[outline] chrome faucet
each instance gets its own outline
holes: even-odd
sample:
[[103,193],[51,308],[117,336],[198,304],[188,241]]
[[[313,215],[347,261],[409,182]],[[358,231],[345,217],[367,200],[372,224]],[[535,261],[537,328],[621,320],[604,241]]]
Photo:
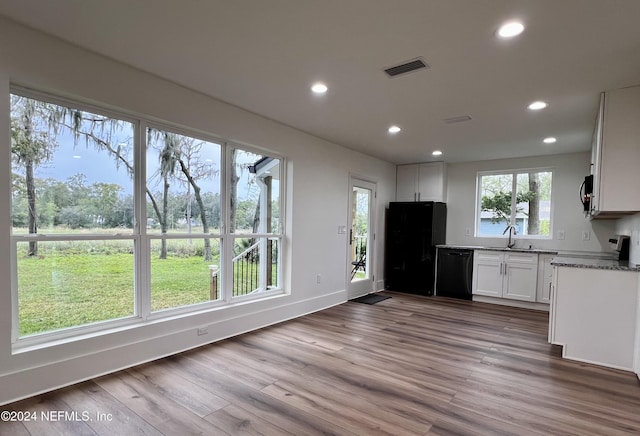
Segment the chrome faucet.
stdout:
[[510,224],[509,223],[503,232],[503,235],[507,233],[508,232],[509,233],[509,237],[508,241],[507,248],[513,248],[516,244],[516,240],[511,238],[516,235],[517,230],[515,226]]

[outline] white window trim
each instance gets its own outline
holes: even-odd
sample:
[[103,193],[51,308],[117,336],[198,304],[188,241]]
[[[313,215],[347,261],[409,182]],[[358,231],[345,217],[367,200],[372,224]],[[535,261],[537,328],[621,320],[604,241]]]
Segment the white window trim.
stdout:
[[[481,186],[481,177],[495,175],[510,175],[517,176],[517,174],[522,174],[532,172],[550,172],[552,177],[549,226],[549,235],[531,235],[527,234],[523,235],[519,234],[511,237],[515,239],[548,240],[553,239],[554,212],[555,204],[554,173],[554,167],[535,167],[531,168],[526,168],[484,171],[479,171],[476,175],[476,196],[475,219],[475,237],[480,238],[493,238],[508,239],[508,234],[493,235],[481,234],[480,229],[482,207]],[[512,194],[517,190],[517,178],[513,176],[512,185]],[[512,195],[512,200],[511,211],[515,209],[516,196]],[[515,214],[511,214],[511,220],[510,224],[515,224]]]
[[[12,350],[14,354],[108,334],[126,329],[144,326],[151,322],[170,320],[180,317],[194,315],[287,294],[283,286],[286,268],[283,263],[286,239],[285,234],[287,167],[286,157],[264,148],[228,141],[220,137],[167,122],[159,122],[141,115],[90,104],[80,99],[70,99],[12,84],[9,93],[62,106],[70,107],[127,122],[134,125],[134,177],[133,184],[135,219],[131,234],[106,235],[102,234],[62,235],[39,234],[35,235],[14,234],[11,230],[11,259],[12,331]],[[30,240],[44,241],[109,240],[132,240],[134,245],[134,311],[132,316],[95,322],[26,336],[19,336],[19,320],[17,258],[17,243]],[[149,233],[138,217],[146,217],[146,153],[146,132],[149,127],[219,144],[221,148],[220,191],[222,195],[220,232],[211,234],[191,233],[165,235]],[[218,239],[220,243],[221,299],[214,301],[208,301],[151,312],[150,241],[161,239],[184,239],[185,237]],[[230,218],[228,204],[230,189],[227,179],[230,162],[228,151],[232,148],[280,159],[279,190],[279,204],[280,212],[278,233],[229,233],[227,224]],[[230,260],[233,256],[233,240],[238,237],[269,237],[278,239],[278,287],[257,293],[233,297],[231,282],[233,266]]]

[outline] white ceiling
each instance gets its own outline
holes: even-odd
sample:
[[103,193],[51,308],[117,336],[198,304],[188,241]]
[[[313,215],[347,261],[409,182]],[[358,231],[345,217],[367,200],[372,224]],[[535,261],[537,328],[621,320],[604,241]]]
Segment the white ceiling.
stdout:
[[[16,21],[285,124],[348,147],[396,163],[442,160],[453,162],[574,152],[589,148],[600,91],[640,84],[640,0],[191,0],[116,0],[100,1],[0,0],[0,13]],[[383,68],[421,56],[432,68],[393,78],[386,77]],[[511,41],[497,40],[494,32],[503,21],[516,18],[525,22],[525,32]],[[323,98],[310,94],[309,86],[320,79],[331,88]],[[527,110],[528,103],[538,99],[549,101],[549,107],[540,113]],[[459,115],[471,115],[472,121],[449,125],[441,120]],[[548,146],[541,142],[546,136],[557,136],[558,143]],[[394,136],[386,131],[392,123],[404,129]],[[440,159],[430,156],[435,148],[445,153]]]

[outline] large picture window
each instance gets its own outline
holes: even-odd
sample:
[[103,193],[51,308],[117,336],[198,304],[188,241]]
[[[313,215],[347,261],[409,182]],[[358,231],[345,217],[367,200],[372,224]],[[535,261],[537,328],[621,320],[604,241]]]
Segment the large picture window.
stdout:
[[11,209],[13,245],[17,282],[13,285],[17,295],[17,325],[14,329],[14,338],[103,321],[135,316],[134,255],[135,251],[133,181],[134,167],[133,156],[135,125],[132,121],[12,94],[11,99],[12,204]]
[[503,172],[479,173],[477,183],[478,188],[477,205],[476,236],[503,236],[510,226],[514,226],[516,235],[523,235],[527,237],[551,237],[551,213],[552,171],[544,169]]
[[17,88],[11,93],[12,210],[13,302],[13,341],[39,342],[125,324],[144,323],[149,316],[159,317],[233,303],[237,298],[250,299],[282,292],[280,275],[282,159],[155,123]]

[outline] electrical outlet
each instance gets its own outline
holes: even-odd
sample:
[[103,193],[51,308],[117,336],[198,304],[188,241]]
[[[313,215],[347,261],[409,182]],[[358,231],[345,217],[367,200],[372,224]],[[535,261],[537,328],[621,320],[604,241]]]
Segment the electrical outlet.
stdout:
[[470,228],[466,228],[465,231],[465,236],[471,236],[471,230]]
[[566,235],[565,230],[558,230],[557,235],[557,239],[560,240],[565,240]]
[[589,241],[590,239],[590,231],[583,231],[582,234],[582,240],[585,241]]
[[204,326],[206,327],[201,327],[197,329],[197,334],[198,336],[207,335],[208,333],[208,326]]
[[322,278],[321,274],[317,274],[316,279],[317,284],[321,284],[321,280]]

